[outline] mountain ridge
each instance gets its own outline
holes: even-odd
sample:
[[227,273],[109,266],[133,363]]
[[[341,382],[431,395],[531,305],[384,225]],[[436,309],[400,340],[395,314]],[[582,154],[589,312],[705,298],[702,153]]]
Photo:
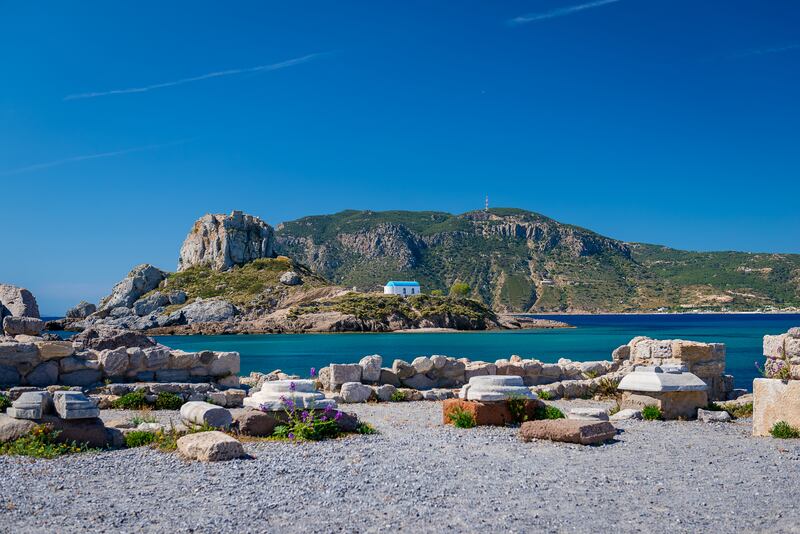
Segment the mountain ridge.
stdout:
[[388,278],[418,278],[427,290],[446,290],[456,281],[466,282],[473,288],[473,295],[501,312],[580,312],[683,311],[688,309],[742,311],[800,306],[800,255],[794,254],[725,251],[711,252],[685,251],[661,245],[625,242],[521,208],[495,208],[456,214],[434,211],[393,211],[347,210],[334,214],[309,216],[279,224],[275,231],[275,249],[306,264],[333,282],[367,291],[378,289]]

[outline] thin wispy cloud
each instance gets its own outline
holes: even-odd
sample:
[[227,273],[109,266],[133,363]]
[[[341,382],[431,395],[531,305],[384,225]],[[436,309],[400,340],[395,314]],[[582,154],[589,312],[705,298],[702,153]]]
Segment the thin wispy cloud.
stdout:
[[800,43],[793,43],[779,46],[773,46],[749,49],[742,52],[729,55],[728,57],[733,59],[740,58],[744,58],[776,53],[791,51],[800,49]]
[[578,5],[553,9],[549,11],[537,13],[531,13],[519,16],[509,20],[509,24],[514,25],[519,25],[539,21],[566,16],[590,9],[618,2],[622,0],[598,0]]
[[104,91],[75,94],[69,95],[64,98],[65,101],[100,97],[114,95],[118,95],[140,93],[192,83],[220,77],[278,70],[306,63],[328,54],[329,53],[316,53],[276,63],[252,67],[226,70],[207,73],[202,75],[138,87],[127,88]]
[[114,151],[86,155],[76,156],[48,162],[34,164],[4,171],[0,171],[0,176],[9,176],[46,169],[83,161],[119,156],[127,154],[152,150],[182,144],[188,142],[188,140],[181,140],[169,143],[149,145]]

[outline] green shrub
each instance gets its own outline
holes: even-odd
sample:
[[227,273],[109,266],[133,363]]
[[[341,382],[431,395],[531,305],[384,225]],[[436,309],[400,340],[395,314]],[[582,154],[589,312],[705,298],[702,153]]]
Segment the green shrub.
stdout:
[[770,434],[775,438],[784,439],[789,439],[800,438],[800,429],[793,427],[784,421],[776,422],[770,430]]
[[466,283],[462,282],[455,282],[451,287],[449,292],[450,296],[465,297],[469,295],[471,290],[470,286]]
[[618,386],[620,380],[608,377],[602,377],[598,382],[597,388],[595,393],[603,397],[615,397],[618,393]]
[[12,403],[10,399],[4,394],[0,394],[0,412],[5,412],[7,408],[11,407]]
[[653,405],[646,405],[642,410],[642,418],[645,420],[658,420],[662,419],[662,413],[661,409],[657,406]]
[[553,394],[549,391],[545,390],[537,391],[537,395],[539,399],[544,400],[552,400],[553,398]]
[[391,395],[390,400],[392,402],[402,402],[407,400],[405,392],[401,391],[396,391]]
[[136,409],[140,409],[148,405],[145,392],[140,390],[129,393],[122,396],[112,402],[112,408],[119,409],[125,409],[129,410]]
[[155,408],[158,410],[179,410],[184,403],[183,398],[173,393],[165,392],[159,392],[155,404]]
[[448,413],[448,422],[452,423],[455,427],[466,429],[476,427],[476,421],[474,415],[460,407],[456,407]]
[[753,407],[753,403],[751,402],[743,404],[729,403],[719,403],[711,402],[707,407],[708,410],[717,411],[725,411],[731,415],[731,417],[735,419],[752,417]]
[[15,455],[49,459],[68,454],[84,452],[88,452],[92,450],[86,443],[79,444],[74,441],[67,443],[61,443],[56,441],[60,431],[56,431],[46,425],[38,425],[28,434],[13,441],[0,444],[0,455]]
[[732,405],[725,408],[732,417],[737,418],[745,418],[752,417],[753,413],[753,402]]
[[356,433],[361,434],[368,435],[377,434],[377,430],[373,426],[368,423],[361,422],[356,428]]
[[506,402],[513,419],[515,423],[520,424],[526,421],[528,418],[526,407],[527,407],[527,398],[520,396],[512,395],[507,398]]
[[156,434],[152,432],[134,430],[136,431],[128,432],[125,436],[125,445],[129,448],[134,448],[152,444],[157,438]]
[[551,419],[564,419],[565,416],[561,410],[555,406],[544,404],[537,409],[536,414],[536,420]]

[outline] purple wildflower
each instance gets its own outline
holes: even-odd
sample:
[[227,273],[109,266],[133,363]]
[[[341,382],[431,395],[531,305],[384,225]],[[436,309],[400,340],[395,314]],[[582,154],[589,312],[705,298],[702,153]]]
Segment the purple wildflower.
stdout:
[[324,422],[325,421],[327,421],[327,416],[323,415],[320,418],[320,420]]
[[293,440],[295,437],[294,433],[292,433],[290,432],[287,437],[291,440]]
[[336,422],[340,420],[342,416],[342,412],[341,411],[337,411],[334,418]]
[[291,399],[285,397],[281,397],[281,400],[286,407],[290,410],[294,410],[294,401]]
[[308,420],[309,416],[310,415],[308,411],[303,411],[301,414],[301,418],[303,422],[306,422]]
[[333,407],[329,404],[325,407],[324,411],[326,414],[330,414],[333,410]]
[[316,368],[312,367],[310,370],[310,375],[311,377],[315,377],[316,375]]
[[295,392],[296,390],[296,386],[295,382],[291,381],[289,385],[289,389],[291,392]]

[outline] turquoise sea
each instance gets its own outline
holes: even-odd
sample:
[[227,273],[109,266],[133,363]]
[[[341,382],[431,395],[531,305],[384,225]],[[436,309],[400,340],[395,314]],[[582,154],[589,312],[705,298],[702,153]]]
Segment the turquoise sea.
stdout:
[[241,354],[242,374],[257,371],[266,372],[279,369],[292,374],[307,375],[311,367],[320,368],[330,363],[352,363],[369,354],[382,354],[386,367],[396,358],[408,360],[420,355],[438,354],[491,361],[516,354],[552,363],[563,357],[579,361],[609,359],[613,349],[638,335],[664,339],[677,338],[708,342],[721,342],[727,344],[727,373],[735,375],[736,387],[752,389],[752,380],[759,375],[754,363],[762,363],[762,337],[767,334],[779,334],[794,326],[800,326],[800,314],[682,314],[678,315],[572,315],[543,317],[568,322],[578,328],[570,329],[445,333],[389,333],[285,334],[218,336],[169,336],[157,338],[164,344],[189,351],[206,350],[237,351]]

